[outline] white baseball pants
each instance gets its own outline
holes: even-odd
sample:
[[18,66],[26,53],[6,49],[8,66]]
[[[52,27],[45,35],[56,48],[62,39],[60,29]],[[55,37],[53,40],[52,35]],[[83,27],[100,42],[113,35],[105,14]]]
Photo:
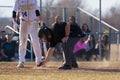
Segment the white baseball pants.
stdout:
[[37,29],[37,25],[36,21],[21,21],[20,25],[19,40],[19,62],[25,62],[26,49],[27,45],[28,34],[30,34],[31,40],[31,41],[35,55],[35,59],[36,63],[37,63],[41,62],[42,58],[42,54],[40,45],[38,35]]

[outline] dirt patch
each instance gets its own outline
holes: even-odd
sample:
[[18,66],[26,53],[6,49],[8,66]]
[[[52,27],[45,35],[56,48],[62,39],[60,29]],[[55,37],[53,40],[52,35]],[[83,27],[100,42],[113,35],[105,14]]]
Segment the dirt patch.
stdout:
[[[25,68],[18,68],[16,67],[17,63],[18,62],[1,62],[0,65],[0,74],[15,74],[13,73],[17,74],[32,73],[40,73],[44,72],[45,73],[58,72],[58,73],[64,70],[58,70],[58,67],[63,63],[59,62],[49,62],[45,65],[47,66],[40,67],[36,67],[34,62],[29,62],[25,63]],[[94,72],[103,72],[112,73],[110,72],[115,73],[119,73],[120,71],[120,63],[118,62],[78,62],[79,67],[78,69],[66,70],[67,73],[67,71],[78,72],[91,72],[89,73]]]

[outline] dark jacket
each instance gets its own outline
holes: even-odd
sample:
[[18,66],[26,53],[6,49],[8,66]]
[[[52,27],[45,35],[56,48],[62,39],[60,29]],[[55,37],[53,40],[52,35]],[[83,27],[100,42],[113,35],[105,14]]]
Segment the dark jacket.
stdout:
[[80,26],[76,23],[72,23],[74,24],[70,24],[70,37],[78,37],[76,38],[84,37],[85,36],[80,28]]

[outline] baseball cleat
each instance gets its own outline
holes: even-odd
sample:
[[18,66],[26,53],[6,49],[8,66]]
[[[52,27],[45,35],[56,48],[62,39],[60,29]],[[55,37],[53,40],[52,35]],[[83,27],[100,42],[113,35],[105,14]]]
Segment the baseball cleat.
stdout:
[[76,63],[74,64],[72,64],[72,68],[78,68],[78,64]]
[[24,62],[20,62],[17,66],[19,68],[23,68],[24,66]]
[[36,66],[39,67],[43,65],[43,62],[39,62],[41,63],[37,63]]
[[69,65],[63,65],[61,66],[57,69],[64,70],[71,70],[73,68]]

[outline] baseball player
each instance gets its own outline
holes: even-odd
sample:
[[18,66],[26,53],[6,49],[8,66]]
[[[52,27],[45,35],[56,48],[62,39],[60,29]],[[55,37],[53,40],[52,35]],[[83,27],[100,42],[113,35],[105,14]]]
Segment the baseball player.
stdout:
[[23,66],[24,68],[24,66],[26,51],[27,42],[28,34],[30,34],[31,40],[31,42],[33,46],[33,48],[35,55],[36,66],[40,66],[42,58],[41,51],[41,49],[38,36],[37,35],[37,22],[40,22],[41,21],[40,17],[40,13],[37,5],[37,0],[16,0],[15,3],[15,4],[13,8],[13,13],[12,18],[13,16],[13,22],[14,26],[17,26],[16,13],[19,12],[20,14],[19,13],[20,23],[19,38],[19,64],[16,66],[22,68]]

